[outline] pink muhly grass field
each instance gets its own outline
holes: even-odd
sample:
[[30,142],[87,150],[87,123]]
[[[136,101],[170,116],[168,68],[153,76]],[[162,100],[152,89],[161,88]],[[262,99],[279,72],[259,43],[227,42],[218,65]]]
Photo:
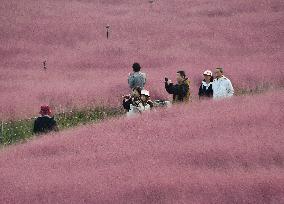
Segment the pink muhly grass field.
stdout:
[[[67,1],[6,0],[2,0],[0,7],[0,58],[0,117],[4,119],[18,118],[35,115],[41,103],[47,103],[56,108],[60,106],[68,107],[106,104],[110,106],[120,105],[121,96],[129,91],[127,83],[127,75],[131,70],[132,63],[136,61],[140,62],[144,70],[148,75],[148,82],[146,87],[150,90],[154,98],[168,98],[162,83],[165,76],[174,79],[176,70],[184,69],[192,81],[192,91],[195,96],[204,70],[222,66],[236,88],[249,88],[269,84],[274,86],[283,85],[283,37],[281,30],[283,23],[283,7],[280,1],[274,0],[236,0],[232,1],[218,0],[213,2],[202,0],[197,1],[179,0],[157,0],[152,4],[145,0]],[[106,39],[106,24],[110,25],[110,39]],[[44,72],[42,62],[46,59],[48,70]]]
[[271,203],[276,204],[284,202],[284,171],[283,110],[284,96],[283,90],[250,97],[235,97],[230,100],[197,102],[187,105],[174,106],[168,109],[162,109],[134,119],[123,118],[118,120],[111,120],[98,124],[77,128],[52,135],[47,135],[36,139],[24,144],[11,146],[0,151],[0,203],[205,203],[249,203],[262,204]]

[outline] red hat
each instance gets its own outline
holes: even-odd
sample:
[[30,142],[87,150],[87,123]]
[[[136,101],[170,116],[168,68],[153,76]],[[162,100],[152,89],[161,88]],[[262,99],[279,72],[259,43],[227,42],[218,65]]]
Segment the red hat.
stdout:
[[51,115],[51,110],[49,106],[47,105],[43,105],[42,104],[41,109],[39,113],[42,115]]

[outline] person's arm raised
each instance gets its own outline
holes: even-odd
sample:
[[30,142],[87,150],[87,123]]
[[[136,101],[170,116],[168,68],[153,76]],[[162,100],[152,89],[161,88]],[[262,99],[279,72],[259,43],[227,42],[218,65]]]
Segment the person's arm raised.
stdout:
[[165,82],[165,87],[166,91],[170,94],[173,94],[174,92],[174,87],[172,82],[170,81],[172,80],[169,80]]

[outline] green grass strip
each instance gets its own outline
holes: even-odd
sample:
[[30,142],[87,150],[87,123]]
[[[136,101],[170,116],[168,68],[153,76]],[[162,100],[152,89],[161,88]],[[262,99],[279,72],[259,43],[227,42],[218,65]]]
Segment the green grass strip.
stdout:
[[[100,121],[104,119],[119,116],[124,113],[123,109],[119,108],[105,108],[99,107],[101,108],[95,108],[75,109],[71,111],[55,114],[55,119],[57,122],[60,131],[61,130],[77,126],[82,125],[96,122]],[[30,118],[32,119],[27,119],[15,121],[9,121],[3,122],[3,127],[0,131],[0,142],[1,146],[9,145],[20,141],[23,142],[34,136],[33,131],[32,133],[35,118]]]

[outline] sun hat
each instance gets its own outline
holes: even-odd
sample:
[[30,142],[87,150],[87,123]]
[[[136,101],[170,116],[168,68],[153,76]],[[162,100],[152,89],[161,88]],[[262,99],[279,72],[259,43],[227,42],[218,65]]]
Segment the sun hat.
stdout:
[[203,75],[212,76],[213,75],[212,72],[213,71],[207,70],[205,71],[204,71]]
[[141,92],[141,95],[150,96],[150,94],[148,90],[143,89]]

